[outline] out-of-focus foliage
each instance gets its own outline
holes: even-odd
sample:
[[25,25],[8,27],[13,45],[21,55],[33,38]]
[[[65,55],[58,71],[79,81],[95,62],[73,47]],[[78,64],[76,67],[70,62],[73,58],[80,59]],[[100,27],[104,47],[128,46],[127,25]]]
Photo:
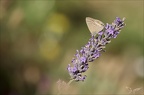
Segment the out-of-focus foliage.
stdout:
[[87,77],[86,81],[77,83],[78,82],[72,82],[69,88],[63,91],[62,93],[73,94],[124,94],[128,93],[126,87],[129,87],[133,89],[138,88],[142,88],[141,90],[135,93],[144,93],[144,68],[143,55],[144,51],[143,26],[144,17],[143,13],[144,1],[142,0],[125,0],[127,1],[119,0],[106,0],[102,1],[98,0],[82,0],[59,0],[61,1],[55,0],[1,0],[0,3],[0,95],[29,95],[54,94],[58,93],[57,84],[56,82],[60,79],[66,82],[69,82],[70,78],[66,69],[77,49],[79,49],[87,43],[90,37],[90,33],[86,25],[85,20],[87,16],[98,19],[106,23],[111,23],[117,16],[122,18],[125,17],[126,19],[125,21],[126,25],[117,38],[112,40],[112,41],[106,48],[106,52],[101,55],[99,59],[90,64],[89,70],[86,73]]

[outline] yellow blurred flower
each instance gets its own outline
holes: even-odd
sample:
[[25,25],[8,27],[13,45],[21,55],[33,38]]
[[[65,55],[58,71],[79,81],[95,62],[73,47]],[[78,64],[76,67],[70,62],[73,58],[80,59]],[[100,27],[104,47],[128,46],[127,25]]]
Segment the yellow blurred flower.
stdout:
[[54,32],[58,34],[64,34],[62,33],[67,32],[70,26],[70,22],[68,18],[63,14],[57,13],[55,13],[51,15],[48,19],[46,25],[46,30],[52,32]]

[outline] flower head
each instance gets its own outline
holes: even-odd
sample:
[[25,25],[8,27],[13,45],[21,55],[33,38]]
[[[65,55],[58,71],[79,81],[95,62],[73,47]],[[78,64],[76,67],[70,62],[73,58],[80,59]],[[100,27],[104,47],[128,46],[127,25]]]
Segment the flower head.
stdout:
[[106,24],[105,29],[101,31],[98,32],[96,36],[92,35],[87,44],[83,47],[82,47],[80,51],[78,49],[77,52],[75,55],[75,59],[74,57],[72,61],[72,67],[69,63],[67,69],[72,80],[73,79],[77,81],[84,81],[86,77],[87,76],[82,74],[85,72],[86,72],[89,67],[88,64],[88,62],[92,62],[93,61],[99,57],[102,51],[104,51],[105,45],[109,43],[110,43],[110,42],[112,38],[116,38],[117,36],[120,32],[121,28],[123,28],[125,26],[124,21],[124,17],[122,20],[118,17],[116,17],[116,18],[112,24]]

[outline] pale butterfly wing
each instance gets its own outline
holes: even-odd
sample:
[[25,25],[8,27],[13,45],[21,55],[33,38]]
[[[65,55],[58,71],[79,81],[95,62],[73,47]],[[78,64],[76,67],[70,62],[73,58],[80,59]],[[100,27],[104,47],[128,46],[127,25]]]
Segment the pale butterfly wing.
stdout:
[[99,20],[94,19],[90,17],[86,17],[86,23],[88,27],[88,28],[92,35],[96,35],[99,31],[103,30],[104,26],[104,23]]

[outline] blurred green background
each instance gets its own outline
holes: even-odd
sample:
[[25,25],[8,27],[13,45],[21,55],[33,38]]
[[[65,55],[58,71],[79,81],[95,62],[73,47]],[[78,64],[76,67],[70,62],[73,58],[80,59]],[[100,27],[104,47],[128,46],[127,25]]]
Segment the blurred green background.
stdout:
[[144,85],[144,61],[143,63],[144,55],[144,43],[143,39],[144,29],[143,31],[144,22],[144,1],[142,0],[98,0],[58,0],[0,0],[0,95],[45,95],[49,94],[49,95],[58,93],[57,82],[60,79],[66,82],[69,82],[70,77],[66,69],[77,49],[79,50],[83,46],[87,43],[90,37],[90,33],[86,25],[85,20],[86,16],[98,19],[106,23],[112,23],[116,16],[121,18],[125,17],[127,19],[125,21],[126,25],[116,39],[113,39],[111,43],[107,45],[106,52],[101,54],[100,58],[89,64],[90,67],[86,73],[87,77],[84,82],[72,82],[70,86],[67,90],[62,91],[61,93],[66,94],[126,94],[130,92],[125,87],[129,87],[133,89],[138,88],[143,88],[135,93],[143,93]]

